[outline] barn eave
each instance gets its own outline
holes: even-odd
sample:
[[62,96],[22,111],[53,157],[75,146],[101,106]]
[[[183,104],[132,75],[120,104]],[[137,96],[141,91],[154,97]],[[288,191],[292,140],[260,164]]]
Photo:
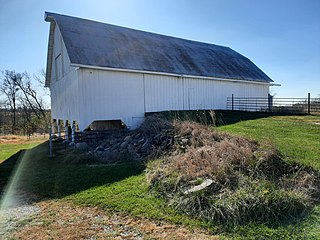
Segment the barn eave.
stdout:
[[199,76],[193,75],[179,74],[163,72],[149,71],[145,70],[127,69],[119,68],[105,67],[88,65],[73,63],[70,64],[71,67],[75,67],[87,69],[100,70],[112,71],[121,72],[135,73],[148,74],[159,75],[176,77],[187,78],[204,79],[208,80],[225,81],[234,82],[251,83],[269,85],[274,85],[276,86],[277,84],[272,83],[273,81],[268,82],[264,80],[255,79],[253,80],[249,80],[233,78],[224,78],[209,76]]

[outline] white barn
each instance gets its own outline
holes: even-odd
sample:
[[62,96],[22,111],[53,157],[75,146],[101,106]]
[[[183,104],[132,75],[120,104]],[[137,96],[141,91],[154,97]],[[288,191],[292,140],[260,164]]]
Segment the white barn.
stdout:
[[82,131],[90,125],[95,129],[100,129],[120,120],[130,129],[138,127],[144,119],[145,113],[175,110],[226,109],[228,99],[233,93],[235,97],[268,97],[269,87],[273,81],[268,76],[246,57],[227,47],[166,36],[88,20],[46,12],[45,20],[50,23],[50,30],[48,47],[46,77],[46,86],[50,88],[51,94],[52,121],[68,126],[74,122]]

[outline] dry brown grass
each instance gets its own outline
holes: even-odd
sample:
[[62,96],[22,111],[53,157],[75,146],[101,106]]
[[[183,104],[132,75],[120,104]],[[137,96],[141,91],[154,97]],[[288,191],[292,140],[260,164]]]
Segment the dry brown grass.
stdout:
[[[152,190],[158,194],[168,199],[172,204],[188,214],[217,223],[236,225],[252,221],[259,221],[269,224],[275,224],[305,215],[310,210],[314,203],[320,199],[320,173],[295,163],[289,163],[283,160],[281,155],[270,142],[262,145],[250,140],[216,132],[206,126],[188,121],[177,121],[172,122],[172,128],[175,134],[174,144],[171,153],[163,156],[162,160],[149,163],[147,175]],[[189,191],[207,179],[211,180],[211,184],[201,190]]]
[[45,136],[41,134],[35,134],[31,136],[30,135],[30,139],[27,138],[27,136],[15,135],[10,134],[8,135],[0,135],[0,144],[16,144],[29,143],[41,141],[45,140],[49,137],[47,136],[49,135]]
[[232,182],[230,178],[234,178],[232,171],[235,168],[245,169],[246,165],[250,164],[254,152],[257,148],[257,143],[238,137],[233,137],[227,134],[218,133],[214,131],[206,126],[187,121],[174,121],[173,126],[176,136],[180,139],[185,139],[188,147],[186,151],[181,151],[179,144],[175,143],[174,150],[170,156],[166,156],[161,164],[162,166],[154,171],[149,171],[148,177],[150,181],[156,178],[166,178],[169,176],[177,174],[179,179],[176,183],[184,186],[186,182],[201,178],[203,179],[210,178],[223,183]]
[[172,124],[168,121],[160,118],[156,115],[150,115],[152,116],[148,116],[139,128],[138,131],[144,135],[148,136],[152,136],[158,134],[162,131],[166,129],[170,129],[172,128]]

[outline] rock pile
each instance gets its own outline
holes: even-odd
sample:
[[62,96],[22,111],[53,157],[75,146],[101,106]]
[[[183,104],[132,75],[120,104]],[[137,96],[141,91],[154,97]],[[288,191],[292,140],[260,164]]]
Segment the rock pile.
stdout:
[[159,122],[158,118],[156,122],[152,119],[147,119],[148,122],[140,128],[134,131],[117,132],[111,133],[100,140],[82,142],[75,145],[75,147],[88,152],[88,154],[95,156],[101,163],[111,163],[123,160],[133,159],[135,160],[139,160],[159,157],[164,155],[168,155],[176,151],[185,152],[188,147],[191,146],[193,136],[190,134],[182,134],[171,122],[169,125],[168,121],[162,120]]
[[99,158],[103,162],[114,162],[120,160],[123,158],[128,158],[137,160],[149,157],[155,157],[160,155],[166,152],[170,152],[173,148],[174,142],[174,129],[165,129],[159,133],[148,136],[137,131],[129,132],[129,131],[125,134],[112,134],[107,137],[96,144],[88,143],[91,149],[87,152]]

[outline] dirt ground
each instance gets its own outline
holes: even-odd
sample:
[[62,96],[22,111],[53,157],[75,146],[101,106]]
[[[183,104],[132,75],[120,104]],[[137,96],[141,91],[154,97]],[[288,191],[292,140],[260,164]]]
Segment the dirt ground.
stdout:
[[[192,231],[184,227],[174,225],[160,222],[153,222],[146,219],[136,218],[120,213],[111,213],[100,209],[96,207],[88,207],[76,206],[70,203],[63,201],[54,201],[50,200],[41,202],[31,206],[30,214],[19,215],[19,219],[15,219],[14,215],[5,217],[7,223],[11,226],[8,233],[4,234],[5,239],[18,239],[29,240],[40,239],[44,240],[49,239],[68,239],[66,240],[85,239],[95,240],[102,239],[193,239],[208,239],[215,240],[220,238],[209,234],[209,233],[199,230]],[[28,206],[23,207],[25,212]]]

